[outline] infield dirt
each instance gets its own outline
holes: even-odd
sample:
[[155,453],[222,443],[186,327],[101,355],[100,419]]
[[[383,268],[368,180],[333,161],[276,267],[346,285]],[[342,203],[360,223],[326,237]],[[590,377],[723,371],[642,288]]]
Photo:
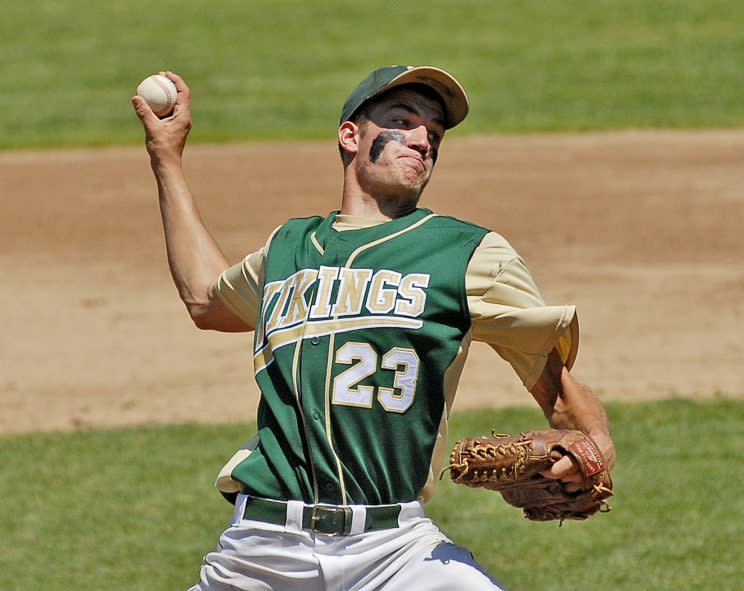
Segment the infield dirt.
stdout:
[[[683,397],[744,396],[744,131],[630,132],[607,134],[503,136],[448,139],[421,205],[485,225],[504,235],[526,259],[548,303],[577,303],[582,333],[575,375],[592,386],[603,400]],[[252,377],[251,336],[208,333],[193,328],[169,278],[154,185],[144,148],[0,153],[0,237],[2,329],[0,340],[0,433],[191,421],[219,422],[252,420],[258,397]],[[288,217],[327,212],[339,206],[341,167],[332,141],[187,147],[185,169],[205,220],[232,262],[261,245],[270,231]],[[486,346],[478,345],[472,349],[454,408],[531,404],[531,399],[510,371]]]

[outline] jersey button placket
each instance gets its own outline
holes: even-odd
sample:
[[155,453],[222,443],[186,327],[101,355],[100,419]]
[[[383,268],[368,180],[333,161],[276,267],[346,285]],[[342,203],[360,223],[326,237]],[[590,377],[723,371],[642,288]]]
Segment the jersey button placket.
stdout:
[[[300,382],[305,386],[312,384],[308,391],[313,395],[302,399],[303,407],[312,419],[311,436],[321,455],[326,455],[326,451],[320,452],[320,450],[329,450],[330,444],[327,433],[326,416],[325,368],[331,353],[328,349],[330,338],[326,335],[322,338],[311,333],[312,323],[308,317],[304,325],[301,337],[305,343],[302,347],[299,362],[299,372]],[[349,249],[337,235],[326,239],[324,245],[325,251],[321,260],[321,265],[341,267],[350,253],[338,252]],[[340,502],[340,486],[334,477],[319,477],[318,485],[322,496],[328,501]],[[311,309],[317,293],[317,284],[313,289],[308,304]],[[336,465],[332,464],[325,467],[331,472],[336,471]],[[319,373],[319,368],[323,368],[323,373]]]
[[[323,430],[321,424],[322,414],[316,409],[310,409],[318,403],[311,393],[316,389],[312,387],[312,380],[308,381],[308,367],[315,367],[318,361],[316,357],[321,352],[314,346],[314,351],[310,351],[306,344],[311,342],[311,338],[306,338],[308,328],[309,312],[316,295],[317,285],[314,285],[306,292],[308,311],[299,336],[299,343],[300,351],[296,373],[299,409],[303,416],[311,416],[315,425],[309,428],[306,424],[306,435],[311,449],[321,443]],[[316,464],[315,459],[311,457],[312,480],[322,487],[322,483],[317,481]],[[312,337],[313,345],[319,344],[320,340],[316,337]]]

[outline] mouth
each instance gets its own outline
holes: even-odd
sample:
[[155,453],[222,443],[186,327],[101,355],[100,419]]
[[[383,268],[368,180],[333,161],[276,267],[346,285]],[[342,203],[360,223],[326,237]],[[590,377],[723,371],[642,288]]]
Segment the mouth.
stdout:
[[411,164],[416,168],[420,169],[421,171],[425,171],[426,167],[423,159],[417,156],[408,154],[400,156],[399,155],[399,159],[405,160]]

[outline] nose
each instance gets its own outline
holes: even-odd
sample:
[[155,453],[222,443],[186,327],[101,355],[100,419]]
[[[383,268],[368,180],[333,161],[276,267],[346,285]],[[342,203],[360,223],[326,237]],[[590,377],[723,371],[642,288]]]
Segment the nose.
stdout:
[[415,150],[421,154],[425,158],[429,152],[430,146],[428,129],[423,125],[419,126],[408,130],[406,146]]

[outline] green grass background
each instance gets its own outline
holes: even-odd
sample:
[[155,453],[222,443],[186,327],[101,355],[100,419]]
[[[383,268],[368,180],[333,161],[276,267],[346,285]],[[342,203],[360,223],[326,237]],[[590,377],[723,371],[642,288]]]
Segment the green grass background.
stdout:
[[128,101],[142,77],[166,68],[181,72],[193,88],[196,125],[191,141],[228,141],[258,138],[332,138],[340,107],[354,85],[375,66],[399,63],[433,63],[454,72],[472,96],[473,114],[456,133],[473,133],[661,127],[727,127],[744,125],[744,105],[741,76],[744,59],[744,3],[724,0],[524,0],[519,2],[470,0],[385,1],[209,0],[108,0],[6,0],[0,22],[0,78],[5,82],[0,98],[0,148],[137,143],[142,135]]
[[[650,403],[608,405],[618,452],[613,511],[584,522],[530,523],[495,494],[458,487],[445,479],[428,507],[430,514],[455,541],[466,546],[510,591],[582,589],[645,590],[717,590],[739,588],[744,572],[739,551],[744,534],[744,500],[741,494],[741,466],[744,461],[744,402],[729,400],[705,402],[675,400]],[[0,590],[43,589],[49,591],[186,589],[195,582],[202,555],[213,548],[230,515],[230,507],[212,487],[216,471],[233,450],[253,433],[253,425],[209,426],[186,425],[66,434],[38,434],[0,438]],[[537,407],[455,413],[452,422],[452,438],[490,432],[491,427],[508,433],[545,422]]]

